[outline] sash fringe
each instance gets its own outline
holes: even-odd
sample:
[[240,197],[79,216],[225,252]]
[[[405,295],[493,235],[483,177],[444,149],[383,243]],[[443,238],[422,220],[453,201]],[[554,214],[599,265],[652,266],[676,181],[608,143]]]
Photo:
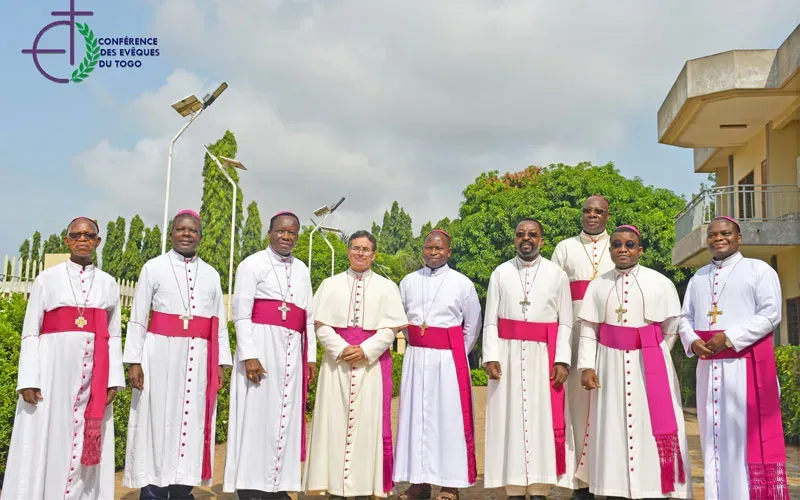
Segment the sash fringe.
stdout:
[[677,464],[678,470],[678,481],[682,484],[686,483],[685,471],[679,441],[678,432],[666,434],[660,434],[655,436],[659,457],[660,465],[662,494],[667,494],[675,491],[675,470]]
[[102,419],[94,419],[86,418],[85,422],[84,437],[84,441],[82,449],[81,463],[86,466],[92,466],[100,463],[101,451],[101,429]]
[[789,493],[785,467],[785,463],[761,464],[763,463],[748,463],[750,494],[750,500],[789,500]]

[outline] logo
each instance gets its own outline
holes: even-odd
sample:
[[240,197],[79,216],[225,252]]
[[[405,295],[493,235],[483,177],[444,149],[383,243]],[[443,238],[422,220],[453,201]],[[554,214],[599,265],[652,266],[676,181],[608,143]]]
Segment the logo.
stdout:
[[[75,0],[69,0],[69,11],[51,11],[52,17],[65,17],[69,18],[54,21],[41,29],[34,39],[31,48],[22,49],[22,53],[31,55],[36,68],[42,76],[55,83],[65,84],[82,82],[97,68],[141,68],[143,57],[156,57],[160,55],[158,48],[151,48],[158,45],[158,39],[154,37],[114,37],[98,38],[87,23],[76,22],[76,18],[95,16],[93,11],[76,11]],[[84,56],[69,78],[60,78],[49,73],[42,65],[40,59],[41,55],[66,54],[68,49],[48,48],[40,48],[39,43],[45,34],[57,26],[67,26],[69,30],[69,65],[74,68],[76,57],[76,32],[83,39]],[[101,59],[101,56],[116,57],[129,56],[129,59]],[[145,46],[149,48],[135,48],[135,46]],[[122,48],[107,48],[119,45]]]

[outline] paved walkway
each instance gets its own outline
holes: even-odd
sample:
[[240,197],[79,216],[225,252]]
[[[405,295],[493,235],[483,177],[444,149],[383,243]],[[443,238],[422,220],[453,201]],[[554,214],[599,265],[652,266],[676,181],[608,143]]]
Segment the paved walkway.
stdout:
[[[460,496],[462,500],[505,500],[506,496],[502,489],[483,490],[482,479],[484,456],[485,402],[486,392],[485,387],[474,388],[474,396],[476,427],[476,446],[478,473],[478,483],[470,489],[463,490]],[[685,416],[691,457],[694,495],[696,499],[703,499],[703,473],[697,421],[696,417],[691,411],[687,411]],[[216,446],[214,484],[211,488],[195,488],[194,493],[197,500],[204,499],[217,498],[221,500],[236,500],[236,494],[222,493],[222,476],[225,460],[225,444]],[[787,449],[788,455],[787,465],[792,497],[800,499],[800,447],[792,446]],[[117,473],[116,499],[138,500],[138,491],[122,487],[122,472]],[[568,490],[554,488],[549,498],[558,499],[568,499],[572,493]],[[393,415],[393,427],[396,434],[398,398],[394,398],[392,407]],[[325,497],[306,495],[300,495],[300,500],[318,500]],[[402,483],[395,488],[395,492],[402,492],[407,485]]]

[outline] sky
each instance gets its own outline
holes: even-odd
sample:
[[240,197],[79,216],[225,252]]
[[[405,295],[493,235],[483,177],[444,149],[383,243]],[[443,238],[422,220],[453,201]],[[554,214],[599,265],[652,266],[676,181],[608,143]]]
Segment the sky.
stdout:
[[[349,232],[370,227],[396,199],[411,215],[416,231],[425,221],[457,216],[463,188],[485,170],[518,171],[531,164],[613,162],[623,175],[690,196],[706,178],[693,172],[691,150],[658,144],[656,114],[686,60],[734,49],[776,49],[800,22],[800,2],[793,0],[679,0],[648,2],[637,0],[551,1],[531,0],[261,0],[74,0],[76,10],[92,10],[93,16],[76,19],[87,23],[98,37],[158,37],[159,57],[143,57],[140,68],[98,68],[82,83],[56,84],[43,77],[22,49],[30,48],[39,30],[56,19],[50,11],[68,10],[69,0],[10,3],[10,20],[0,32],[3,109],[0,122],[4,158],[0,186],[0,255],[15,254],[21,242],[35,231],[57,233],[75,216],[86,215],[98,219],[104,232],[108,220],[139,214],[148,226],[163,223],[168,144],[185,122],[169,105],[193,93],[201,98],[225,80],[228,90],[195,121],[174,147],[169,216],[183,208],[200,209],[204,145],[218,140],[227,128],[237,136],[239,158],[249,170],[239,173],[245,204],[257,200],[264,224],[272,213],[285,209],[295,210],[305,224],[315,208],[347,198],[327,223]],[[40,54],[43,67],[54,76],[67,77],[72,71],[67,55]],[[41,37],[39,48],[68,48],[69,29],[59,25]],[[83,40],[76,30],[76,64],[84,56]]]

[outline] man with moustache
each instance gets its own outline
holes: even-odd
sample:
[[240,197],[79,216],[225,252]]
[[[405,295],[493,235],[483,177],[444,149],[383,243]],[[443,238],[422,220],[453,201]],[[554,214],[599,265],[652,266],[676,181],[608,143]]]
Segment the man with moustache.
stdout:
[[790,498],[786,475],[786,456],[772,335],[781,320],[782,297],[778,275],[767,263],[756,259],[744,258],[738,250],[742,240],[737,220],[725,216],[715,218],[707,227],[707,243],[712,259],[710,264],[699,269],[691,279],[686,290],[680,327],[681,338],[687,355],[699,357],[697,368],[697,407],[705,474],[704,481],[706,499],[766,498],[780,500]]
[[527,494],[533,499],[545,499],[553,485],[574,489],[575,454],[564,385],[567,379],[571,361],[572,303],[567,275],[559,266],[542,257],[539,252],[544,239],[543,226],[536,219],[524,219],[517,224],[514,235],[515,257],[497,267],[491,275],[487,293],[483,345],[483,361],[490,379],[487,391],[485,471],[484,484],[486,488],[504,487],[510,499],[523,500]]
[[[599,275],[614,268],[609,255],[608,235],[606,228],[609,218],[609,205],[606,199],[598,194],[587,197],[583,205],[581,222],[582,230],[579,235],[562,241],[557,244],[551,258],[552,262],[560,266],[566,272],[569,279],[573,310],[573,316],[577,317],[587,288],[590,282]],[[576,462],[580,459],[583,450],[581,444],[586,433],[589,411],[589,393],[582,388],[580,382],[580,371],[571,369],[567,382],[567,391],[573,434],[576,438]],[[580,335],[580,321],[574,321],[572,336],[572,367],[577,363],[578,350]],[[586,483],[580,482],[580,488],[575,491],[574,499],[589,499],[594,498]]]
[[326,491],[332,498],[353,497],[360,500],[372,497],[386,497],[393,488],[392,474],[393,462],[391,419],[392,379],[392,362],[389,350],[398,332],[408,325],[398,287],[393,282],[374,273],[371,268],[377,249],[376,239],[371,233],[361,230],[351,234],[348,243],[349,269],[322,282],[314,297],[316,333],[325,350],[321,367],[311,433],[309,456],[303,481],[304,491]]
[[599,276],[590,283],[580,310],[581,335],[577,368],[582,371],[581,383],[591,394],[589,422],[576,476],[589,484],[592,493],[610,498],[692,498],[689,456],[677,376],[669,352],[677,339],[680,304],[674,284],[664,275],[638,264],[642,251],[640,231],[633,226],[623,224],[610,235],[611,258],[616,268]]
[[195,254],[202,237],[202,224],[199,214],[192,210],[182,210],[174,217],[171,231],[172,251],[145,262],[136,286],[127,332],[123,361],[129,365],[129,380],[133,390],[128,427],[128,435],[123,485],[130,488],[141,488],[140,499],[193,499],[192,490],[195,485],[211,485],[216,423],[216,395],[224,379],[223,367],[232,365],[225,309],[219,273]]
[[305,410],[308,384],[316,375],[316,341],[313,331],[312,289],[309,271],[306,265],[291,255],[297,242],[300,226],[299,218],[292,212],[280,211],[270,219],[268,233],[269,247],[244,259],[237,269],[233,301],[233,310],[237,342],[231,388],[226,464],[223,485],[223,492],[236,491],[240,500],[267,499],[289,500],[288,491],[299,491],[301,487],[301,462],[305,460]]
[[30,291],[21,337],[17,390],[19,395],[1,497],[5,500],[26,500],[75,499],[102,500],[114,497],[114,443],[113,400],[118,390],[125,386],[121,344],[119,288],[114,278],[93,266],[92,255],[101,242],[97,223],[85,217],[79,217],[69,222],[64,242],[70,253],[69,260],[41,272],[35,279]]
[[442,486],[436,500],[458,500],[458,488],[470,487],[476,480],[475,440],[470,370],[467,357],[478,337],[481,319],[481,307],[474,285],[467,277],[448,266],[447,261],[451,254],[450,237],[444,230],[435,229],[425,237],[422,253],[425,267],[406,276],[400,283],[400,294],[410,323],[407,330],[409,346],[404,355],[400,399],[394,481],[413,483],[399,498],[403,500],[431,497],[431,483]]

